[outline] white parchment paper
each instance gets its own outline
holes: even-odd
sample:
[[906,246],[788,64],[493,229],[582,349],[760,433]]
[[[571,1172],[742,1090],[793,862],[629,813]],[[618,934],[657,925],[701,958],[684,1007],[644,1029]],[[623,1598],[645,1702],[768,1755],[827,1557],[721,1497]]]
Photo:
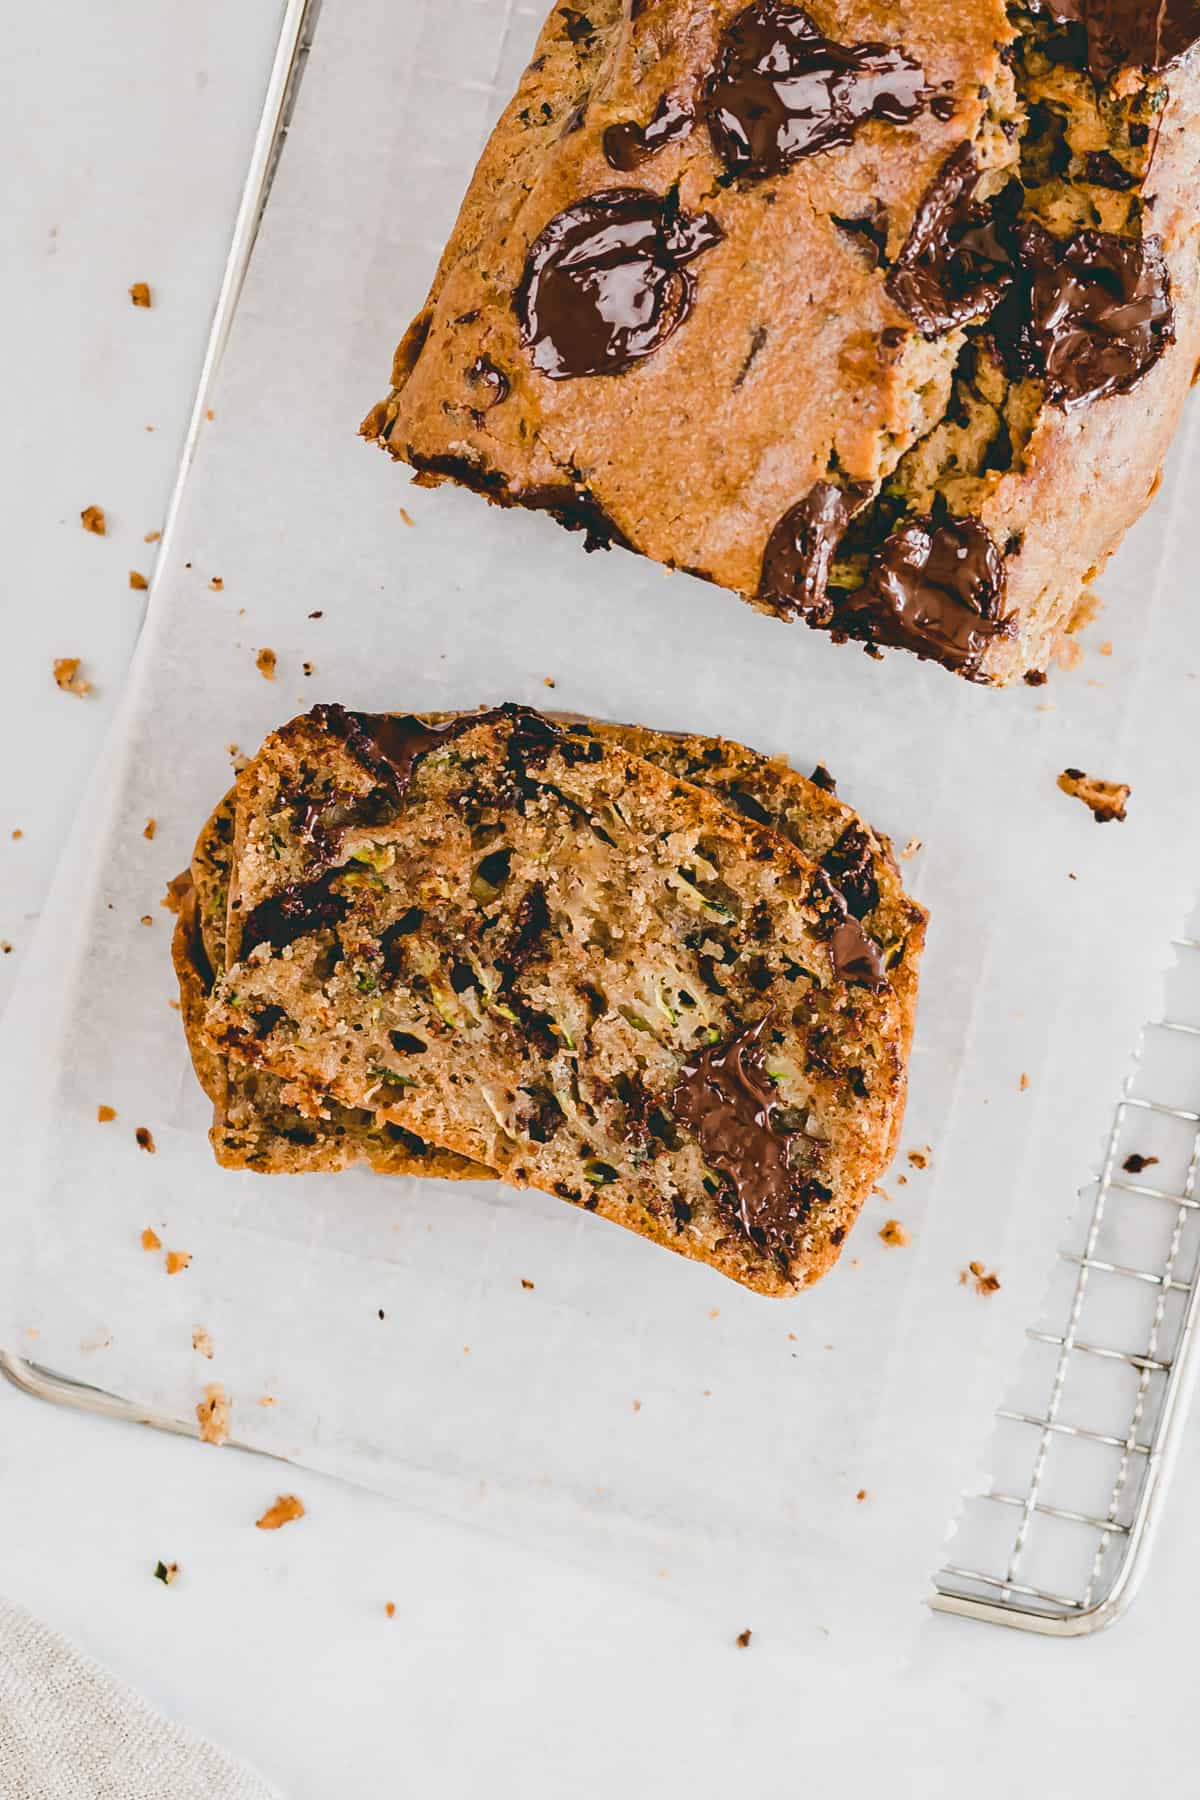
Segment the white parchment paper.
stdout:
[[[423,292],[477,152],[529,51],[540,17],[496,0],[325,0],[315,48],[127,704],[6,1027],[3,1117],[12,1175],[4,1191],[3,1342],[46,1365],[187,1418],[207,1381],[231,1395],[236,1438],[604,1567],[624,1581],[667,1581],[682,1603],[787,1632],[820,1656],[831,1633],[861,1660],[894,1658],[910,1640],[947,1525],[989,1437],[991,1409],[1037,1306],[1058,1234],[1095,1162],[1117,1090],[1200,875],[1192,758],[1200,629],[1195,593],[1200,468],[1183,435],[1153,510],[1102,578],[1103,616],[1086,634],[1083,665],[1039,690],[990,693],[893,653],[884,663],[756,614],[716,589],[617,552],[590,556],[545,518],[496,512],[463,492],[422,492],[355,436],[358,419],[386,388],[392,348]],[[252,750],[270,727],[321,698],[374,709],[467,706],[506,698],[729,735],[836,773],[843,794],[897,841],[925,846],[904,867],[932,917],[904,1147],[933,1147],[924,1173],[899,1160],[828,1281],[794,1303],[766,1302],[547,1197],[484,1185],[386,1182],[363,1175],[269,1181],[215,1170],[205,1140],[207,1109],[185,1060],[159,897],[229,778],[228,744]],[[1133,784],[1128,823],[1101,828],[1054,784],[1067,764]],[[180,1276],[139,1246],[145,1225],[194,1259]],[[974,1258],[1000,1273],[1001,1292],[982,1301],[957,1275]],[[912,1234],[908,1249],[886,1248],[876,1233],[893,1216]],[[255,670],[261,647],[277,653],[273,683]],[[212,1361],[192,1351],[194,1325],[211,1334]],[[152,1129],[156,1154],[137,1149],[135,1126]]]

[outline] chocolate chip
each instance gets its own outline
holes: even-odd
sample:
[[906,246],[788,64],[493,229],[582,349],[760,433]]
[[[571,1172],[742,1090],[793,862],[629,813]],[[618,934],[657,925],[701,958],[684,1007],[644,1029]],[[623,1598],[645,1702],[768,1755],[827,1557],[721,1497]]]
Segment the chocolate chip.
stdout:
[[894,532],[875,555],[863,587],[837,603],[833,629],[873,644],[910,649],[920,657],[936,660],[967,677],[974,677],[991,642],[1015,635],[1015,621],[1003,612],[1006,584],[1004,564],[987,529],[975,518],[951,519],[939,527],[929,518],[914,518]]
[[1158,0],[1154,5],[1145,0],[1026,0],[1030,11],[1047,17],[1056,23],[1083,26],[1087,67],[1100,80],[1105,80],[1124,67],[1161,71],[1186,53],[1200,38],[1200,7],[1195,0]]
[[243,926],[241,953],[245,957],[262,942],[281,949],[314,932],[334,927],[345,919],[349,905],[348,897],[332,890],[331,882],[346,871],[334,869],[309,883],[288,885],[258,904],[250,913]]
[[479,355],[466,372],[466,379],[471,386],[483,390],[480,396],[484,410],[488,410],[504,401],[510,392],[510,384],[507,376],[485,355]]
[[845,900],[849,911],[856,918],[861,919],[879,904],[875,846],[867,832],[860,824],[854,823],[848,826],[821,861],[821,866]]
[[774,0],[757,0],[735,17],[722,35],[715,63],[704,89],[703,113],[715,150],[729,174],[759,178],[780,173],[794,161],[849,142],[868,118],[904,125],[919,114],[926,100],[923,69],[900,49],[875,41],[846,46],[825,38],[806,10]]
[[1138,176],[1126,168],[1106,149],[1086,152],[1084,179],[1092,184],[1119,191],[1126,191],[1138,185]]
[[827,624],[833,615],[827,591],[832,561],[854,509],[866,496],[868,489],[856,488],[847,491],[821,480],[775,525],[764,552],[758,595],[783,617],[801,616],[814,625]]
[[833,224],[856,241],[865,255],[871,268],[876,269],[886,262],[888,237],[888,211],[879,201],[872,201],[863,216],[848,218],[831,215]]
[[619,121],[606,128],[603,139],[605,157],[611,167],[623,173],[633,172],[665,146],[688,135],[695,123],[692,108],[670,93],[662,95],[650,122],[644,126],[632,120]]
[[580,200],[555,216],[531,246],[515,301],[522,340],[532,354],[533,367],[553,379],[621,373],[660,348],[687,318],[694,300],[695,278],[686,265],[721,241],[722,231],[710,213],[684,215],[671,194],[664,198],[641,189],[611,189]]
[[979,172],[972,144],[964,142],[950,155],[924,195],[904,245],[886,280],[887,292],[926,336],[931,338],[991,313],[1013,281],[1013,257],[997,231],[992,208],[973,202]]

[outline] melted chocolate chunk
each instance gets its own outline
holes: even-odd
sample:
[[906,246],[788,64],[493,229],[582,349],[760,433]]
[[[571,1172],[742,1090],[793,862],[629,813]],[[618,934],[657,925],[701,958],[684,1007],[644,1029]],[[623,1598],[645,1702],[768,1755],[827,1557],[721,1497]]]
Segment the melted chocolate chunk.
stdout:
[[875,849],[869,834],[859,824],[850,824],[821,861],[821,866],[843,897],[852,916],[860,920],[879,904],[879,890],[875,870]]
[[1013,257],[999,235],[992,209],[972,200],[979,173],[973,147],[965,141],[947,159],[923,198],[899,257],[886,279],[887,292],[928,338],[936,336],[991,313],[1013,282]]
[[564,22],[564,32],[569,41],[574,44],[582,43],[594,34],[595,28],[590,18],[577,9],[566,6],[560,8],[559,12]]
[[1016,331],[1005,314],[995,325],[1004,354],[1022,360],[1045,379],[1048,399],[1067,410],[1108,395],[1129,391],[1147,372],[1175,339],[1170,276],[1159,239],[1150,236],[1140,242],[1097,231],[1083,231],[1066,241],[1056,239],[1038,223],[1029,219],[1016,228],[1027,296]]
[[481,390],[480,397],[483,408],[487,410],[503,402],[510,392],[510,384],[507,376],[485,355],[480,355],[467,370],[466,379],[472,386]]
[[1161,71],[1180,58],[1200,39],[1200,3],[1196,0],[1025,0],[1031,12],[1044,15],[1056,23],[1081,25],[1086,33],[1086,59],[1091,73],[1102,82],[1124,67]]
[[632,120],[615,123],[606,128],[603,139],[605,157],[611,167],[623,173],[633,172],[666,145],[689,135],[694,123],[694,114],[689,106],[672,94],[665,94],[659,101],[654,114],[646,127]]
[[620,374],[660,348],[687,318],[694,300],[695,278],[686,265],[721,241],[722,231],[710,213],[687,215],[679,211],[674,195],[662,197],[641,189],[611,189],[580,200],[554,217],[531,246],[515,301],[522,341],[531,351],[534,368],[554,379]]
[[479,712],[458,714],[438,724],[430,724],[415,715],[368,714],[351,712],[337,704],[315,706],[308,717],[344,742],[349,752],[377,778],[392,800],[399,803],[408,791],[416,766],[426,754],[477,726],[507,721],[513,726],[509,749],[517,758],[536,745],[547,746],[562,736],[558,728],[531,709],[509,703]]
[[833,224],[856,241],[868,261],[871,268],[876,269],[886,262],[889,223],[887,207],[877,201],[872,201],[862,216],[845,218],[831,215]]
[[704,88],[703,113],[715,150],[730,174],[757,178],[778,174],[798,159],[848,143],[869,118],[902,125],[920,114],[926,99],[923,69],[901,50],[876,41],[847,46],[826,39],[806,10],[775,0],[758,0],[735,17],[722,36],[715,64]]
[[835,970],[839,978],[849,985],[865,986],[876,992],[882,991],[888,985],[880,948],[855,917],[849,917],[835,928],[830,944]]
[[822,480],[775,525],[764,552],[758,595],[783,617],[802,617],[814,625],[829,624],[833,609],[826,592],[833,558],[856,506],[867,496],[868,489],[855,487],[845,491]]
[[314,932],[339,925],[346,916],[349,906],[348,896],[332,891],[331,883],[345,870],[335,869],[308,883],[290,884],[257,905],[246,918],[243,928],[240,954],[244,959],[262,942],[281,949]]
[[1089,183],[1118,191],[1127,191],[1137,186],[1139,177],[1118,161],[1107,149],[1086,152],[1084,179]]
[[865,585],[837,605],[833,629],[875,644],[907,649],[973,678],[991,641],[1015,635],[1015,621],[1003,613],[1006,582],[1004,563],[989,533],[979,521],[967,516],[936,527],[930,518],[915,518],[894,532],[875,555]]
[[683,1067],[670,1101],[675,1120],[696,1136],[706,1161],[733,1185],[736,1218],[743,1233],[762,1248],[787,1250],[811,1212],[812,1198],[806,1184],[790,1165],[790,1134],[776,1122],[777,1092],[764,1071],[765,1048],[761,1040],[771,1017],[770,1013],[722,1043],[699,1052]]

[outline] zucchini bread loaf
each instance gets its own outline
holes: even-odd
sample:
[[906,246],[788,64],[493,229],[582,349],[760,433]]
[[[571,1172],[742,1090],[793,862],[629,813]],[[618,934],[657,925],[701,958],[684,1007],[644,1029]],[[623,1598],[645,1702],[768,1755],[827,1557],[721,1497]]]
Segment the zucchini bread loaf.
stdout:
[[981,682],[1040,676],[1088,581],[1148,501],[1200,352],[1200,7],[1195,0],[908,0],[900,7],[873,0],[592,0],[553,9],[519,89],[483,153],[426,302],[396,351],[391,390],[362,427],[428,484],[458,480],[499,503],[543,509],[596,545],[619,544],[737,591],[759,609],[877,647],[900,646]]
[[737,746],[620,728],[558,723],[516,706],[434,720],[321,707],[274,734],[239,778],[231,844],[224,830],[227,918],[216,958],[201,944],[209,975],[196,983],[195,878],[177,936],[181,978],[201,993],[205,1022],[191,1034],[199,1072],[221,1071],[217,1106],[262,1118],[260,1168],[297,1167],[283,1122],[320,1120],[311,1168],[355,1160],[399,1169],[400,1146],[380,1146],[379,1131],[395,1129],[420,1173],[489,1173],[552,1191],[769,1293],[791,1292],[825,1272],[893,1149],[901,1117],[924,913],[905,896],[886,846],[827,790]]

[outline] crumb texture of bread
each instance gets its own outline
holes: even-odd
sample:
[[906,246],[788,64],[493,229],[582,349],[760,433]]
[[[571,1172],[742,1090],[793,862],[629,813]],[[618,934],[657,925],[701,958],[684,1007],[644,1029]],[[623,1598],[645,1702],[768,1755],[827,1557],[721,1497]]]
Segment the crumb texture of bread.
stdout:
[[395,353],[391,389],[361,428],[428,486],[454,479],[499,504],[544,509],[594,547],[620,545],[733,590],[762,610],[880,648],[903,648],[973,680],[1002,685],[1047,668],[1082,585],[1147,504],[1200,352],[1199,25],[1195,8],[1168,8],[1170,29],[1149,30],[1155,8],[1108,7],[1099,0],[911,0],[901,10],[858,1],[600,0],[585,10],[557,6],[473,176],[426,301]]
[[[826,1271],[897,1140],[925,914],[904,895],[888,846],[827,790],[737,745],[623,728],[556,722],[519,706],[426,720],[321,706],[271,736],[202,836],[175,940],[196,1066],[226,1124],[234,1107],[261,1121],[265,1166],[279,1168],[280,1106],[312,1121],[346,1120],[345,1160],[354,1160],[365,1132],[393,1130],[518,1186],[539,1186],[768,1293],[793,1292]],[[315,1166],[332,1166],[325,1137]]]

